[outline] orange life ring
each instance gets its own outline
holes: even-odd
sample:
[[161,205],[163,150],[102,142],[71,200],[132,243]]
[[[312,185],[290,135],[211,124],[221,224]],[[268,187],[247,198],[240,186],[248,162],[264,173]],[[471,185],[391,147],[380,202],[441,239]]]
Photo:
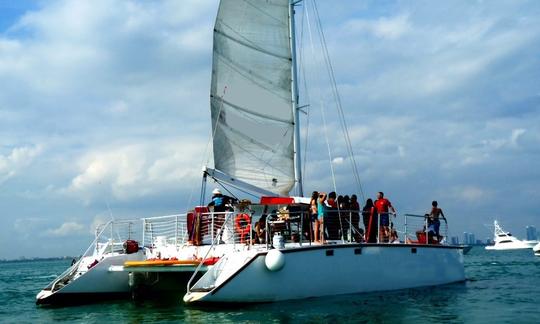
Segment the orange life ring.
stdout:
[[[235,226],[236,230],[240,236],[240,241],[241,243],[245,243],[245,236],[249,234],[251,230],[251,219],[249,215],[244,213],[242,214],[238,214],[235,218]],[[247,223],[244,225],[242,225],[242,222]]]

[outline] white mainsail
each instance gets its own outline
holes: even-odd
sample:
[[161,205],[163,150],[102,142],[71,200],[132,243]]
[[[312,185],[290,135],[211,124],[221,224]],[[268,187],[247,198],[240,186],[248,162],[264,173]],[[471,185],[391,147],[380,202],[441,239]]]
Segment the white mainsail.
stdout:
[[286,196],[295,184],[294,167],[294,120],[291,93],[291,73],[292,63],[289,30],[289,0],[221,0],[214,30],[213,66],[211,90],[211,110],[213,137],[213,147],[215,168],[237,179],[266,190]]

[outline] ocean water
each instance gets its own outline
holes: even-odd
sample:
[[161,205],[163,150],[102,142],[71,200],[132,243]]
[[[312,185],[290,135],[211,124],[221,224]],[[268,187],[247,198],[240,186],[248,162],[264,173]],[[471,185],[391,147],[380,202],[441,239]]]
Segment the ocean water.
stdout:
[[[72,323],[93,323],[116,322],[125,323],[178,322],[201,323],[236,323],[240,322],[257,323],[297,323],[301,322],[316,323],[540,323],[540,257],[535,257],[530,250],[506,252],[487,251],[475,246],[465,258],[466,282],[442,286],[378,293],[360,294],[237,307],[213,308],[189,307],[182,304],[179,299],[163,301],[112,301],[79,306],[61,307],[40,307],[35,305],[35,295],[43,287],[69,266],[69,261],[45,261],[0,263],[0,321],[9,323],[66,321]],[[396,268],[395,272],[408,270]]]

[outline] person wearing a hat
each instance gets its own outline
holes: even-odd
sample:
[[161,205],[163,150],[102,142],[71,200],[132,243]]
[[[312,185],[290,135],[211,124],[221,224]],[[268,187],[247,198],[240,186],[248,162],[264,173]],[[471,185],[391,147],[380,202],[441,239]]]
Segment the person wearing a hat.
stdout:
[[212,192],[212,199],[208,206],[209,207],[214,206],[213,211],[216,212],[225,212],[226,208],[225,209],[226,202],[226,198],[217,187]]
[[215,224],[218,226],[224,225],[223,226],[220,240],[227,243],[232,243],[231,239],[234,240],[234,236],[231,236],[234,228],[229,228],[230,226],[223,222],[231,217],[233,209],[231,205],[237,200],[233,198],[226,195],[223,195],[219,189],[215,188],[212,192],[212,199],[208,206],[209,207],[213,207],[213,213],[224,213],[212,216],[217,218]]

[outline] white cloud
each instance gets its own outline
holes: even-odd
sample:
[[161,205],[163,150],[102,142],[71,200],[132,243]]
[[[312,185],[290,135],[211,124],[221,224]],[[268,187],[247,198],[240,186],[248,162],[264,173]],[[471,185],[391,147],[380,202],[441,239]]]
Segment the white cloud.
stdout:
[[399,37],[408,32],[411,28],[408,15],[406,14],[394,17],[386,18],[381,18],[377,20],[373,26],[373,32],[380,37],[385,38],[391,39],[395,39]]
[[128,112],[129,110],[129,104],[122,100],[117,100],[110,104],[108,108],[109,111],[114,114],[123,114]]
[[520,137],[526,133],[526,129],[518,128],[520,129],[513,129],[512,132],[510,139],[510,145],[515,147],[518,146],[518,141]]
[[21,171],[26,167],[30,165],[33,161],[42,151],[42,146],[25,146],[23,147],[19,147],[12,149],[8,156],[0,155],[0,184],[1,184]]
[[80,172],[74,177],[68,187],[60,190],[65,193],[76,196],[87,202],[111,194],[113,199],[126,200],[154,195],[163,191],[195,184],[195,180],[201,176],[199,170],[204,147],[203,143],[198,139],[177,141],[160,141],[101,148],[87,153],[78,163]]
[[455,201],[465,202],[469,204],[482,206],[489,205],[493,194],[494,193],[490,190],[473,185],[466,185],[464,186],[457,186],[451,189],[449,193]]
[[371,33],[380,38],[389,39],[393,40],[400,37],[408,32],[412,29],[408,14],[401,14],[393,17],[382,17],[375,20],[354,19],[347,22],[346,27],[349,31],[365,33],[363,32]]
[[49,236],[64,237],[71,236],[75,236],[86,233],[85,229],[86,227],[80,223],[68,221],[60,225],[58,228],[52,229],[47,230],[46,232]]
[[344,158],[342,157],[335,157],[334,159],[333,157],[332,163],[336,165],[340,165],[343,164],[344,160]]

